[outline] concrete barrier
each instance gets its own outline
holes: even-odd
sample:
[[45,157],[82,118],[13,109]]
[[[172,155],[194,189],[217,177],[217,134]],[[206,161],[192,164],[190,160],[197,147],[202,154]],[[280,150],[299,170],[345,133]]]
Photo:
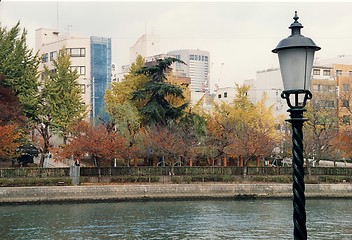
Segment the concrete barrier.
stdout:
[[[73,202],[122,201],[135,200],[179,199],[215,199],[226,198],[230,199],[253,198],[292,198],[292,184],[210,184],[153,184],[139,185],[135,184],[123,185],[102,185],[80,186],[16,187],[0,187],[0,204],[36,203]],[[306,198],[352,198],[352,185],[348,184],[306,184]]]

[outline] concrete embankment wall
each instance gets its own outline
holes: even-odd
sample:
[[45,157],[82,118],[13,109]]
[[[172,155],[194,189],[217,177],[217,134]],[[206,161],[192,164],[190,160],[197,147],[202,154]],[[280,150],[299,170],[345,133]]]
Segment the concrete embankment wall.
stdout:
[[[0,187],[0,204],[39,203],[69,202],[114,201],[171,199],[214,199],[227,198],[231,199],[252,198],[292,198],[292,184],[153,184],[139,185],[131,184],[129,185],[103,185],[81,186],[59,186],[37,187]],[[352,185],[348,184],[306,184],[306,198],[352,198]]]

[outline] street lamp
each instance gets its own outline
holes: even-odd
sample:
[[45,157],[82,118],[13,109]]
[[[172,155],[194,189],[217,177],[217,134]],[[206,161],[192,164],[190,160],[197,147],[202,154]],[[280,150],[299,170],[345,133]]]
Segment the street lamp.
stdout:
[[315,51],[321,50],[311,39],[301,35],[300,31],[303,26],[298,21],[297,10],[294,17],[294,21],[290,26],[292,35],[280,41],[276,48],[271,51],[277,53],[279,59],[281,74],[283,80],[284,90],[280,96],[285,99],[289,107],[290,119],[286,120],[292,124],[292,164],[293,170],[292,174],[293,178],[293,212],[294,234],[294,239],[307,239],[305,201],[305,197],[304,193],[305,189],[304,180],[303,155],[303,133],[302,131],[303,123],[309,119],[303,118],[303,112],[306,111],[305,107],[307,100],[312,98],[312,94],[309,90],[310,85],[311,73]]

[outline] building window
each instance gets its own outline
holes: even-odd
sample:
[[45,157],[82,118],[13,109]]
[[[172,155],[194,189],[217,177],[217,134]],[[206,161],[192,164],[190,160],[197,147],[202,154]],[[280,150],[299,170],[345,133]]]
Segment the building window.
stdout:
[[43,54],[42,59],[43,64],[44,63],[48,62],[48,53],[44,53],[46,54]]
[[208,62],[208,56],[205,56],[205,61]]
[[336,70],[336,76],[341,76],[342,74],[342,70]]
[[323,75],[326,76],[330,76],[331,73],[330,70],[323,70]]
[[227,98],[227,92],[224,92],[224,98]]
[[84,94],[86,93],[86,85],[84,84],[80,84],[81,89],[81,93]]
[[320,75],[320,69],[313,69],[313,75]]
[[342,107],[350,108],[349,107],[349,100],[346,99],[342,101]]
[[327,100],[325,103],[325,107],[328,108],[334,108],[335,106],[335,104],[333,100]]
[[51,61],[55,60],[53,59],[56,58],[57,52],[55,51],[51,52],[50,53],[50,61]]
[[349,76],[352,77],[352,71],[349,71]]
[[86,73],[86,67],[84,66],[71,66],[71,71],[73,71],[77,70],[77,73],[80,75],[85,75]]
[[343,91],[348,92],[349,92],[350,89],[350,85],[348,84],[343,84]]
[[86,53],[86,49],[84,48],[67,48],[66,51],[71,57],[85,57]]
[[79,69],[79,74],[81,75],[85,75],[86,73],[86,67],[84,66],[80,66]]
[[342,119],[343,123],[347,125],[350,125],[350,116],[348,115],[344,115]]
[[190,60],[195,60],[195,56],[194,55],[190,55]]
[[336,90],[336,86],[332,85],[329,85],[328,88],[329,92],[334,92]]
[[218,94],[218,98],[220,99],[221,98],[221,94]]

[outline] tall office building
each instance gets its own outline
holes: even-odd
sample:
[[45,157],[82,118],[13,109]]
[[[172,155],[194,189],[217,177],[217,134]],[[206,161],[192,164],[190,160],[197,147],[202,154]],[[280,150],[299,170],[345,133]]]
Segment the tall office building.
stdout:
[[155,55],[160,54],[160,39],[159,35],[153,34],[145,34],[140,37],[132,47],[130,47],[130,63],[136,62],[135,61],[138,55],[140,55],[144,58],[147,58]]
[[104,100],[104,95],[106,90],[110,88],[111,84],[111,38],[95,37],[90,37],[91,63],[91,76],[93,80],[92,85],[93,83],[94,89],[92,99],[93,110],[91,112],[91,118],[94,119],[97,117],[100,117],[107,121],[108,116],[106,110]]
[[42,56],[42,63],[39,69],[43,69],[43,64],[47,65],[49,68],[52,67],[52,62],[56,57],[58,52],[64,47],[71,57],[71,68],[77,69],[80,76],[79,77],[78,81],[81,86],[83,103],[87,106],[90,111],[90,116],[91,120],[101,117],[106,120],[107,115],[104,104],[104,91],[110,87],[111,79],[111,38],[93,37],[85,38],[71,34],[61,35],[57,30],[40,28],[36,30],[36,49]]
[[190,88],[191,92],[191,103],[196,104],[204,95],[209,93],[209,65],[210,59],[209,55],[210,55],[208,51],[186,49],[182,50],[171,51],[166,54],[172,56],[185,62],[187,64],[175,63],[173,70],[174,76],[189,77],[191,80]]

